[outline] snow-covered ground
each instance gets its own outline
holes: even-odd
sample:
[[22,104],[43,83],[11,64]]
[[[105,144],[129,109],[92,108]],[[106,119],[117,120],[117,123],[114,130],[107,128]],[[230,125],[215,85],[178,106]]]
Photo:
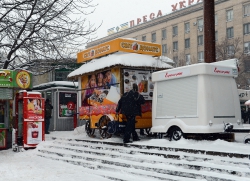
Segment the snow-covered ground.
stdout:
[[[99,140],[98,136],[95,138],[89,138],[84,131],[83,127],[79,127],[73,131],[69,131],[53,132],[52,131],[50,135],[46,135],[46,141],[39,144],[36,149],[19,152],[13,152],[11,149],[7,150],[0,151],[0,180],[7,181],[34,181],[38,181],[42,180],[49,181],[73,181],[77,180],[86,181],[104,181],[110,179],[99,176],[95,172],[101,172],[101,170],[92,170],[85,168],[81,166],[72,165],[68,163],[60,162],[40,157],[37,156],[38,148],[41,148],[52,143],[52,137],[63,138],[82,139]],[[244,144],[244,137],[246,136],[250,137],[250,135],[246,133],[238,133],[235,135],[236,141],[234,142],[227,142],[222,140],[210,141],[203,141],[187,140],[183,139],[179,141],[175,142],[171,142],[165,139],[150,139],[145,137],[141,137],[141,141],[132,143],[135,144],[140,144],[159,146],[163,146],[177,148],[186,148],[213,151],[227,152],[234,153],[249,154],[250,145]],[[140,178],[135,176],[132,179],[131,175],[125,174],[123,176],[123,180],[141,180]],[[101,141],[122,142],[122,138],[117,137],[116,137]],[[228,178],[232,178],[232,176],[228,174]],[[150,180],[150,178],[147,178],[143,180]],[[143,159],[142,155],[139,157]],[[174,166],[169,165],[170,168]]]

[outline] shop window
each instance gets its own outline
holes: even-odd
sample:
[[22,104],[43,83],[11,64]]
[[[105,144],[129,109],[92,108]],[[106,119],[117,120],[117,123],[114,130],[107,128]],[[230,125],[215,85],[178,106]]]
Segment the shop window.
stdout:
[[72,106],[75,105],[76,105],[77,98],[77,94],[76,93],[66,92],[59,92],[59,117],[72,117],[73,115],[73,111],[68,108],[70,104]]

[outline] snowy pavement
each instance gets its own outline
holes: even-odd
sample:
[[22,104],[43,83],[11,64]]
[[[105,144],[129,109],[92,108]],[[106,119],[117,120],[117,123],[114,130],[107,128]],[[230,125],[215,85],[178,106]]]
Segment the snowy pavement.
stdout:
[[[188,156],[188,160],[173,160],[170,162],[158,156],[153,156],[150,158],[146,155],[138,153],[134,155],[130,155],[128,160],[126,154],[121,152],[138,151],[136,148],[119,147],[124,151],[116,152],[110,150],[112,146],[104,145],[106,150],[99,151],[105,153],[105,155],[101,156],[97,154],[77,153],[73,154],[83,157],[90,157],[96,161],[86,161],[81,163],[88,164],[84,166],[75,165],[68,163],[37,156],[40,155],[46,154],[38,151],[39,150],[50,151],[57,151],[51,148],[47,150],[48,147],[62,145],[71,149],[70,144],[75,144],[74,149],[86,152],[91,150],[98,153],[98,149],[94,145],[90,147],[83,147],[85,143],[74,142],[75,139],[96,140],[100,140],[98,136],[95,138],[89,138],[86,134],[83,129],[78,127],[78,129],[74,131],[53,132],[49,135],[46,135],[46,141],[39,144],[36,149],[19,152],[13,152],[12,149],[0,151],[0,179],[10,181],[14,180],[19,181],[26,181],[33,180],[37,181],[41,180],[52,181],[73,181],[77,180],[90,181],[94,180],[101,181],[110,180],[109,176],[119,178],[116,180],[144,180],[158,180],[156,178],[140,176],[149,172],[144,170],[149,166],[153,166],[156,168],[164,168],[168,172],[172,170],[174,172],[178,169],[180,173],[183,168],[176,168],[177,164],[187,165],[192,157],[193,156],[186,153],[181,156],[183,158]],[[141,141],[132,143],[136,145],[143,145],[162,146],[176,148],[196,149],[210,151],[226,152],[231,153],[249,154],[249,145],[243,144],[244,137],[249,135],[245,133],[238,133],[235,135],[236,141],[232,143],[221,140],[211,141],[203,141],[187,140],[183,139],[176,142],[171,142],[165,139],[150,139],[146,137],[141,137]],[[242,164],[231,166],[226,162],[220,166],[221,162],[219,157],[216,161],[208,162],[200,161],[196,164],[200,166],[209,168],[212,165],[218,169],[233,169],[240,172],[242,170],[249,172],[250,163],[249,159],[224,158],[233,163],[242,162]],[[105,160],[107,155],[120,155],[120,157],[113,160],[116,161],[121,161],[122,164],[135,165],[132,167],[122,167],[121,165],[108,166],[108,171],[103,165],[103,160]],[[250,180],[249,175],[239,178],[231,174],[224,173],[223,179],[228,180]],[[67,159],[72,160],[69,155],[73,153],[69,150],[63,149],[57,150],[63,155],[62,159]],[[122,139],[118,137],[113,137],[106,140],[102,140],[104,142],[115,142],[122,143]],[[217,175],[217,172],[212,173],[206,173],[206,170],[202,170],[198,172],[200,173],[208,174],[209,178]],[[169,180],[179,180],[175,175],[168,175]],[[196,155],[199,157],[208,159],[212,156],[206,155]],[[93,164],[96,165],[96,169],[87,168]],[[160,173],[156,173],[151,171],[151,175],[161,175]],[[139,169],[132,168],[141,166],[139,168],[146,167],[143,169]],[[50,153],[49,157],[57,157]],[[197,178],[197,180],[207,180],[203,178]],[[188,178],[184,180],[194,180],[196,179]],[[196,175],[197,171],[190,171]],[[52,137],[61,139],[52,140]],[[196,163],[199,159],[191,161]],[[72,139],[71,141],[67,141],[66,139]],[[80,163],[80,160],[74,161]],[[87,143],[87,145],[91,145],[91,143]],[[156,164],[151,164],[155,161]],[[144,160],[143,162],[139,160]],[[137,172],[133,174],[132,172]]]

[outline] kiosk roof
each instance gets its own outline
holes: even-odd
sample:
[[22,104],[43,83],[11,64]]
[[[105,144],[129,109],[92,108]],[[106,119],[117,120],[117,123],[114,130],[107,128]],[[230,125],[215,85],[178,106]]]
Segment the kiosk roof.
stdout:
[[111,54],[104,57],[98,58],[100,59],[95,59],[83,65],[69,74],[67,78],[73,77],[80,76],[84,74],[92,72],[98,70],[117,65],[119,65],[131,67],[142,67],[163,68],[172,68],[172,66],[164,62],[149,55],[145,55],[133,53],[116,52],[118,53]]

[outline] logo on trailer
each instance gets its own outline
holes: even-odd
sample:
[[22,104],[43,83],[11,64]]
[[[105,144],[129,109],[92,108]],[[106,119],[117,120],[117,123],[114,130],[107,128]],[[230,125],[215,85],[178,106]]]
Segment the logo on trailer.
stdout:
[[166,78],[177,77],[178,76],[182,76],[183,74],[183,72],[173,73],[172,74],[170,73],[169,75],[168,71],[165,75]]
[[215,67],[214,71],[215,73],[224,74],[230,74],[230,71],[228,70],[220,70],[216,68],[218,67]]

